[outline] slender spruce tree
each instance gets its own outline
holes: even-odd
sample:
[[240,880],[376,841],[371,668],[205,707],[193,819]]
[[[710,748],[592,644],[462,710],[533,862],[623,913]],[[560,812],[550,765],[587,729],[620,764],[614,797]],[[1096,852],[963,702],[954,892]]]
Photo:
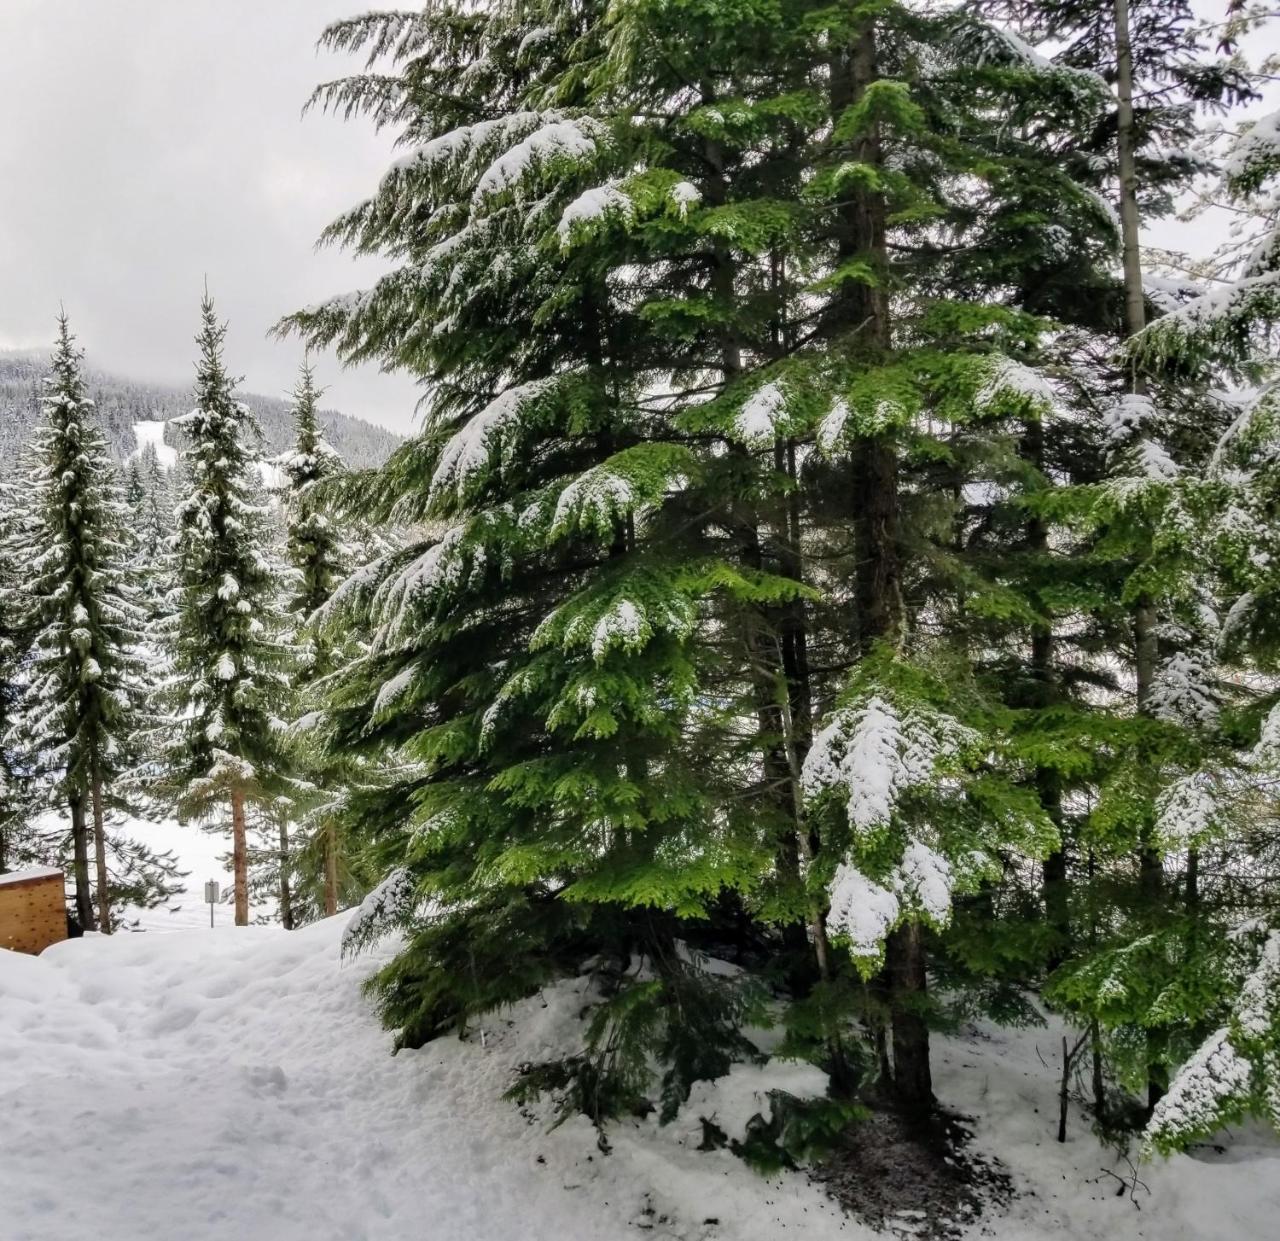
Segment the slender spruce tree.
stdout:
[[[334,512],[323,507],[322,484],[344,472],[342,460],[324,438],[318,419],[318,401],[323,391],[316,386],[311,362],[305,360],[293,395],[294,447],[277,461],[287,481],[287,554],[296,577],[284,606],[300,636],[293,684],[300,718],[316,707],[317,687],[352,655],[351,644],[321,625],[308,626],[350,570],[351,551]],[[312,911],[328,916],[336,914],[341,899],[350,895],[350,862],[341,846],[340,816],[334,812],[340,790],[356,773],[338,754],[325,755],[306,727],[294,735],[297,759],[308,788],[299,806],[307,838],[291,848],[284,825],[280,836],[282,905],[288,906],[290,923]],[[290,875],[300,891],[289,890]]]
[[175,543],[178,597],[167,696],[173,711],[164,728],[162,785],[183,816],[207,821],[226,808],[231,816],[236,925],[248,924],[247,804],[269,802],[278,794],[286,773],[279,739],[284,725],[276,713],[286,699],[288,648],[280,641],[279,584],[265,548],[267,512],[257,498],[253,467],[256,426],[250,410],[234,398],[235,383],[222,361],[226,326],[217,320],[214,303],[207,293],[202,301],[194,410],[175,421],[185,434],[183,484],[187,492],[177,506]]
[[[82,925],[110,933],[112,925],[106,818],[115,783],[131,767],[144,676],[137,652],[141,615],[128,571],[127,509],[85,388],[80,354],[63,313],[44,403],[45,418],[34,441],[22,515],[16,523],[13,557],[30,617],[31,647],[27,694],[18,731],[33,762],[51,774],[58,796],[71,806],[78,912]],[[89,839],[94,847],[97,910],[89,904]]]
[[1223,702],[1218,748],[1187,757],[1162,795],[1156,827],[1169,853],[1207,861],[1206,875],[1186,887],[1198,915],[1193,930],[1211,947],[1196,954],[1201,1042],[1181,1049],[1168,1092],[1155,1103],[1146,1133],[1149,1147],[1166,1152],[1182,1148],[1249,1114],[1280,1126],[1280,913],[1271,883],[1258,880],[1274,866],[1274,782],[1280,733],[1274,678],[1276,663],[1274,522],[1276,417],[1274,370],[1278,267],[1273,195],[1280,166],[1280,118],[1275,113],[1257,120],[1240,135],[1224,165],[1224,193],[1247,213],[1263,204],[1253,247],[1222,273],[1227,279],[1158,318],[1130,342],[1133,359],[1158,374],[1181,376],[1202,367],[1241,386],[1229,423],[1217,441],[1204,473],[1205,558],[1224,613],[1209,660],[1232,690]]

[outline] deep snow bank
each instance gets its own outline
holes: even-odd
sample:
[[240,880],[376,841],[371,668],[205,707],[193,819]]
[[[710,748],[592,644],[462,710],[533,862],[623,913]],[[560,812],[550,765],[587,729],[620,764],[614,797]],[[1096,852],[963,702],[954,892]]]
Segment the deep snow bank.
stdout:
[[[604,1155],[584,1119],[550,1132],[501,1099],[514,1065],[563,1052],[579,1030],[580,984],[569,981],[486,1025],[483,1042],[448,1039],[394,1058],[359,990],[377,955],[343,965],[338,956],[342,917],[292,934],[266,928],[88,938],[56,946],[39,959],[0,952],[0,1236],[6,1241],[452,1241],[590,1241],[631,1237],[772,1241],[796,1234],[810,1241],[865,1241],[872,1236],[797,1175],[765,1182],[728,1153],[693,1150],[691,1126],[638,1122],[611,1129],[612,1154]],[[981,1117],[977,1141],[1008,1163],[1024,1193],[1007,1218],[987,1222],[981,1235],[1019,1241],[1048,1237],[1225,1241],[1268,1235],[1280,1208],[1280,1166],[1274,1147],[1240,1145],[1230,1161],[1211,1165],[1186,1158],[1142,1172],[1153,1192],[1138,1211],[1099,1170],[1110,1162],[1077,1119],[1066,1148],[1052,1142],[1054,1082],[1035,1054],[1037,1041],[1050,1058],[1054,1034],[1032,1031],[948,1040],[940,1050],[939,1085],[946,1100]]]

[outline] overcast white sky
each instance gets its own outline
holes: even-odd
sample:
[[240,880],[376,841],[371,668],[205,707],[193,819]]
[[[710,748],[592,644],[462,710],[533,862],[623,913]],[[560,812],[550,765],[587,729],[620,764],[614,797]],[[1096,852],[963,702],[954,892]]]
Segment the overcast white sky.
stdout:
[[[228,362],[247,390],[277,395],[292,386],[301,352],[297,342],[268,340],[265,332],[282,313],[366,283],[379,272],[375,264],[312,246],[323,225],[367,194],[390,159],[390,134],[375,136],[367,123],[299,112],[315,82],[344,73],[355,62],[314,52],[315,39],[327,21],[360,11],[359,0],[0,0],[0,348],[49,347],[59,301],[63,300],[91,363],[134,378],[185,384],[192,379],[199,297],[206,274],[222,316],[229,319]],[[332,356],[317,360],[327,404],[403,432],[410,427],[416,392],[409,380],[370,368],[344,371]]]
[[[205,275],[223,316],[231,320],[227,359],[248,390],[278,395],[292,386],[300,353],[298,343],[268,340],[267,329],[288,310],[370,283],[379,268],[335,251],[313,251],[314,240],[330,218],[368,194],[390,159],[390,134],[374,135],[367,123],[299,112],[314,84],[352,69],[351,59],[317,55],[313,44],[327,21],[359,11],[363,0],[0,0],[0,341],[0,348],[48,348],[59,300],[64,302],[92,363],[131,377],[185,384],[191,380],[198,302]],[[416,390],[408,379],[369,368],[344,372],[332,357],[317,359],[329,405],[404,432],[411,427]],[[1159,226],[1157,240],[1196,250],[1212,249],[1225,222],[1208,218],[1186,231]],[[1220,21],[1227,0],[1196,0],[1204,17]],[[1269,31],[1260,40],[1274,49],[1277,37]]]

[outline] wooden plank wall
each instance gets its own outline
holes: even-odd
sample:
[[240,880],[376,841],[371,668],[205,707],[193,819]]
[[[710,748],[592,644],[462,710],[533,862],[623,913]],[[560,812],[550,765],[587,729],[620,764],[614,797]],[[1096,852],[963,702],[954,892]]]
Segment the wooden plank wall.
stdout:
[[0,883],[0,947],[35,955],[50,945],[67,938],[64,876],[60,871],[50,874],[37,874],[30,877],[5,877]]

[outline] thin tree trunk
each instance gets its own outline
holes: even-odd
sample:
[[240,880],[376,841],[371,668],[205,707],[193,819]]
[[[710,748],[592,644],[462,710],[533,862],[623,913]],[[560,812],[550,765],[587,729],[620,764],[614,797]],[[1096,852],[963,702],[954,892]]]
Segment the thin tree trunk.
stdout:
[[288,818],[282,813],[279,819],[278,829],[279,843],[279,873],[281,922],[284,930],[294,930],[294,922],[291,887],[289,874],[290,856]]
[[[1034,778],[1040,804],[1059,832],[1060,845],[1042,862],[1042,898],[1046,921],[1052,937],[1047,963],[1049,970],[1057,969],[1065,957],[1070,939],[1068,870],[1065,842],[1061,837],[1063,826],[1061,781],[1057,772],[1048,767],[1037,767]],[[1031,633],[1030,667],[1034,686],[1034,706],[1044,709],[1057,700],[1057,680],[1054,668],[1055,636],[1051,622],[1034,626]],[[1038,418],[1026,424],[1022,445],[1023,457],[1039,472],[1045,472],[1044,427]],[[1027,547],[1033,555],[1046,556],[1049,548],[1048,523],[1039,515],[1030,517],[1027,527]]]
[[233,841],[233,873],[235,908],[235,925],[244,926],[248,924],[247,859],[247,841],[245,803],[243,791],[239,787],[232,789],[231,798]]
[[[772,647],[757,618],[749,613],[744,619],[744,637],[761,749],[761,762],[766,785],[778,791],[773,795],[780,812],[793,818],[792,828],[779,841],[776,854],[779,873],[788,883],[802,884],[801,858],[813,854],[813,842],[801,838],[803,830],[799,809],[798,789],[794,787],[794,754],[789,757],[788,748],[795,738],[787,738],[773,670],[776,663]],[[740,558],[751,570],[763,569],[758,515],[753,504],[733,504],[728,519],[740,544]],[[784,943],[802,951],[810,939],[819,977],[830,977],[830,964],[821,910],[817,909],[807,917],[807,930],[798,923],[784,929]],[[718,240],[712,248],[711,289],[724,305],[732,305],[736,297],[736,264],[728,247]],[[709,137],[703,143],[703,157],[715,174],[706,179],[706,198],[709,206],[722,206],[727,200],[728,187],[723,146]],[[732,330],[726,327],[719,332],[720,371],[726,387],[739,378],[743,370],[743,345]],[[703,87],[703,103],[710,105],[717,99],[711,87]],[[789,797],[786,785],[793,786]]]
[[1097,1124],[1104,1129],[1108,1121],[1103,1058],[1100,1027],[1096,1018],[1089,1023],[1089,1031],[1092,1064],[1091,1081],[1094,1100],[1094,1113]]
[[330,820],[325,826],[324,851],[324,905],[326,917],[338,913],[338,876],[336,827]]
[[1062,1040],[1062,1070],[1059,1089],[1059,1117],[1057,1135],[1057,1141],[1061,1144],[1066,1142],[1069,1107],[1069,1097],[1070,1073],[1072,1062],[1067,1036],[1063,1035]]
[[[1117,153],[1120,199],[1119,203],[1125,295],[1125,318],[1127,334],[1133,335],[1145,327],[1145,296],[1143,291],[1139,233],[1140,219],[1137,198],[1137,176],[1134,138],[1133,77],[1128,0],[1115,0],[1114,11],[1117,66]],[[1142,391],[1142,377],[1134,372],[1134,391]]]
[[72,795],[69,803],[72,829],[74,872],[76,883],[76,917],[83,931],[96,930],[96,921],[91,894],[88,836],[83,795]]
[[[1094,1100],[1094,1116],[1099,1126],[1105,1128],[1108,1118],[1107,1098],[1105,1088],[1104,1061],[1100,1025],[1096,1016],[1090,1020],[1089,1029],[1092,1064],[1092,1089]],[[1095,887],[1096,871],[1096,857],[1091,849],[1087,856],[1087,889],[1089,904],[1089,917],[1088,932],[1090,949],[1096,948],[1098,937],[1097,896]]]
[[91,786],[96,867],[99,929],[103,934],[111,934],[111,929],[109,878],[107,869],[105,827],[101,777],[95,772]]
[[[1146,323],[1145,300],[1141,267],[1133,102],[1133,65],[1130,32],[1129,0],[1114,0],[1115,39],[1117,63],[1117,155],[1119,175],[1119,204],[1125,296],[1125,334],[1130,337],[1143,329]],[[1133,618],[1137,710],[1146,711],[1158,661],[1157,612],[1152,600],[1144,594],[1135,604]],[[1160,857],[1148,838],[1143,840],[1139,853],[1139,889],[1152,910],[1157,910],[1162,897],[1163,873]],[[1164,1088],[1148,1068],[1148,1110],[1152,1110],[1164,1092]],[[1130,390],[1136,394],[1146,393],[1145,378],[1135,369],[1130,374]],[[1154,1054],[1157,1036],[1155,1031],[1148,1031],[1148,1046]]]

